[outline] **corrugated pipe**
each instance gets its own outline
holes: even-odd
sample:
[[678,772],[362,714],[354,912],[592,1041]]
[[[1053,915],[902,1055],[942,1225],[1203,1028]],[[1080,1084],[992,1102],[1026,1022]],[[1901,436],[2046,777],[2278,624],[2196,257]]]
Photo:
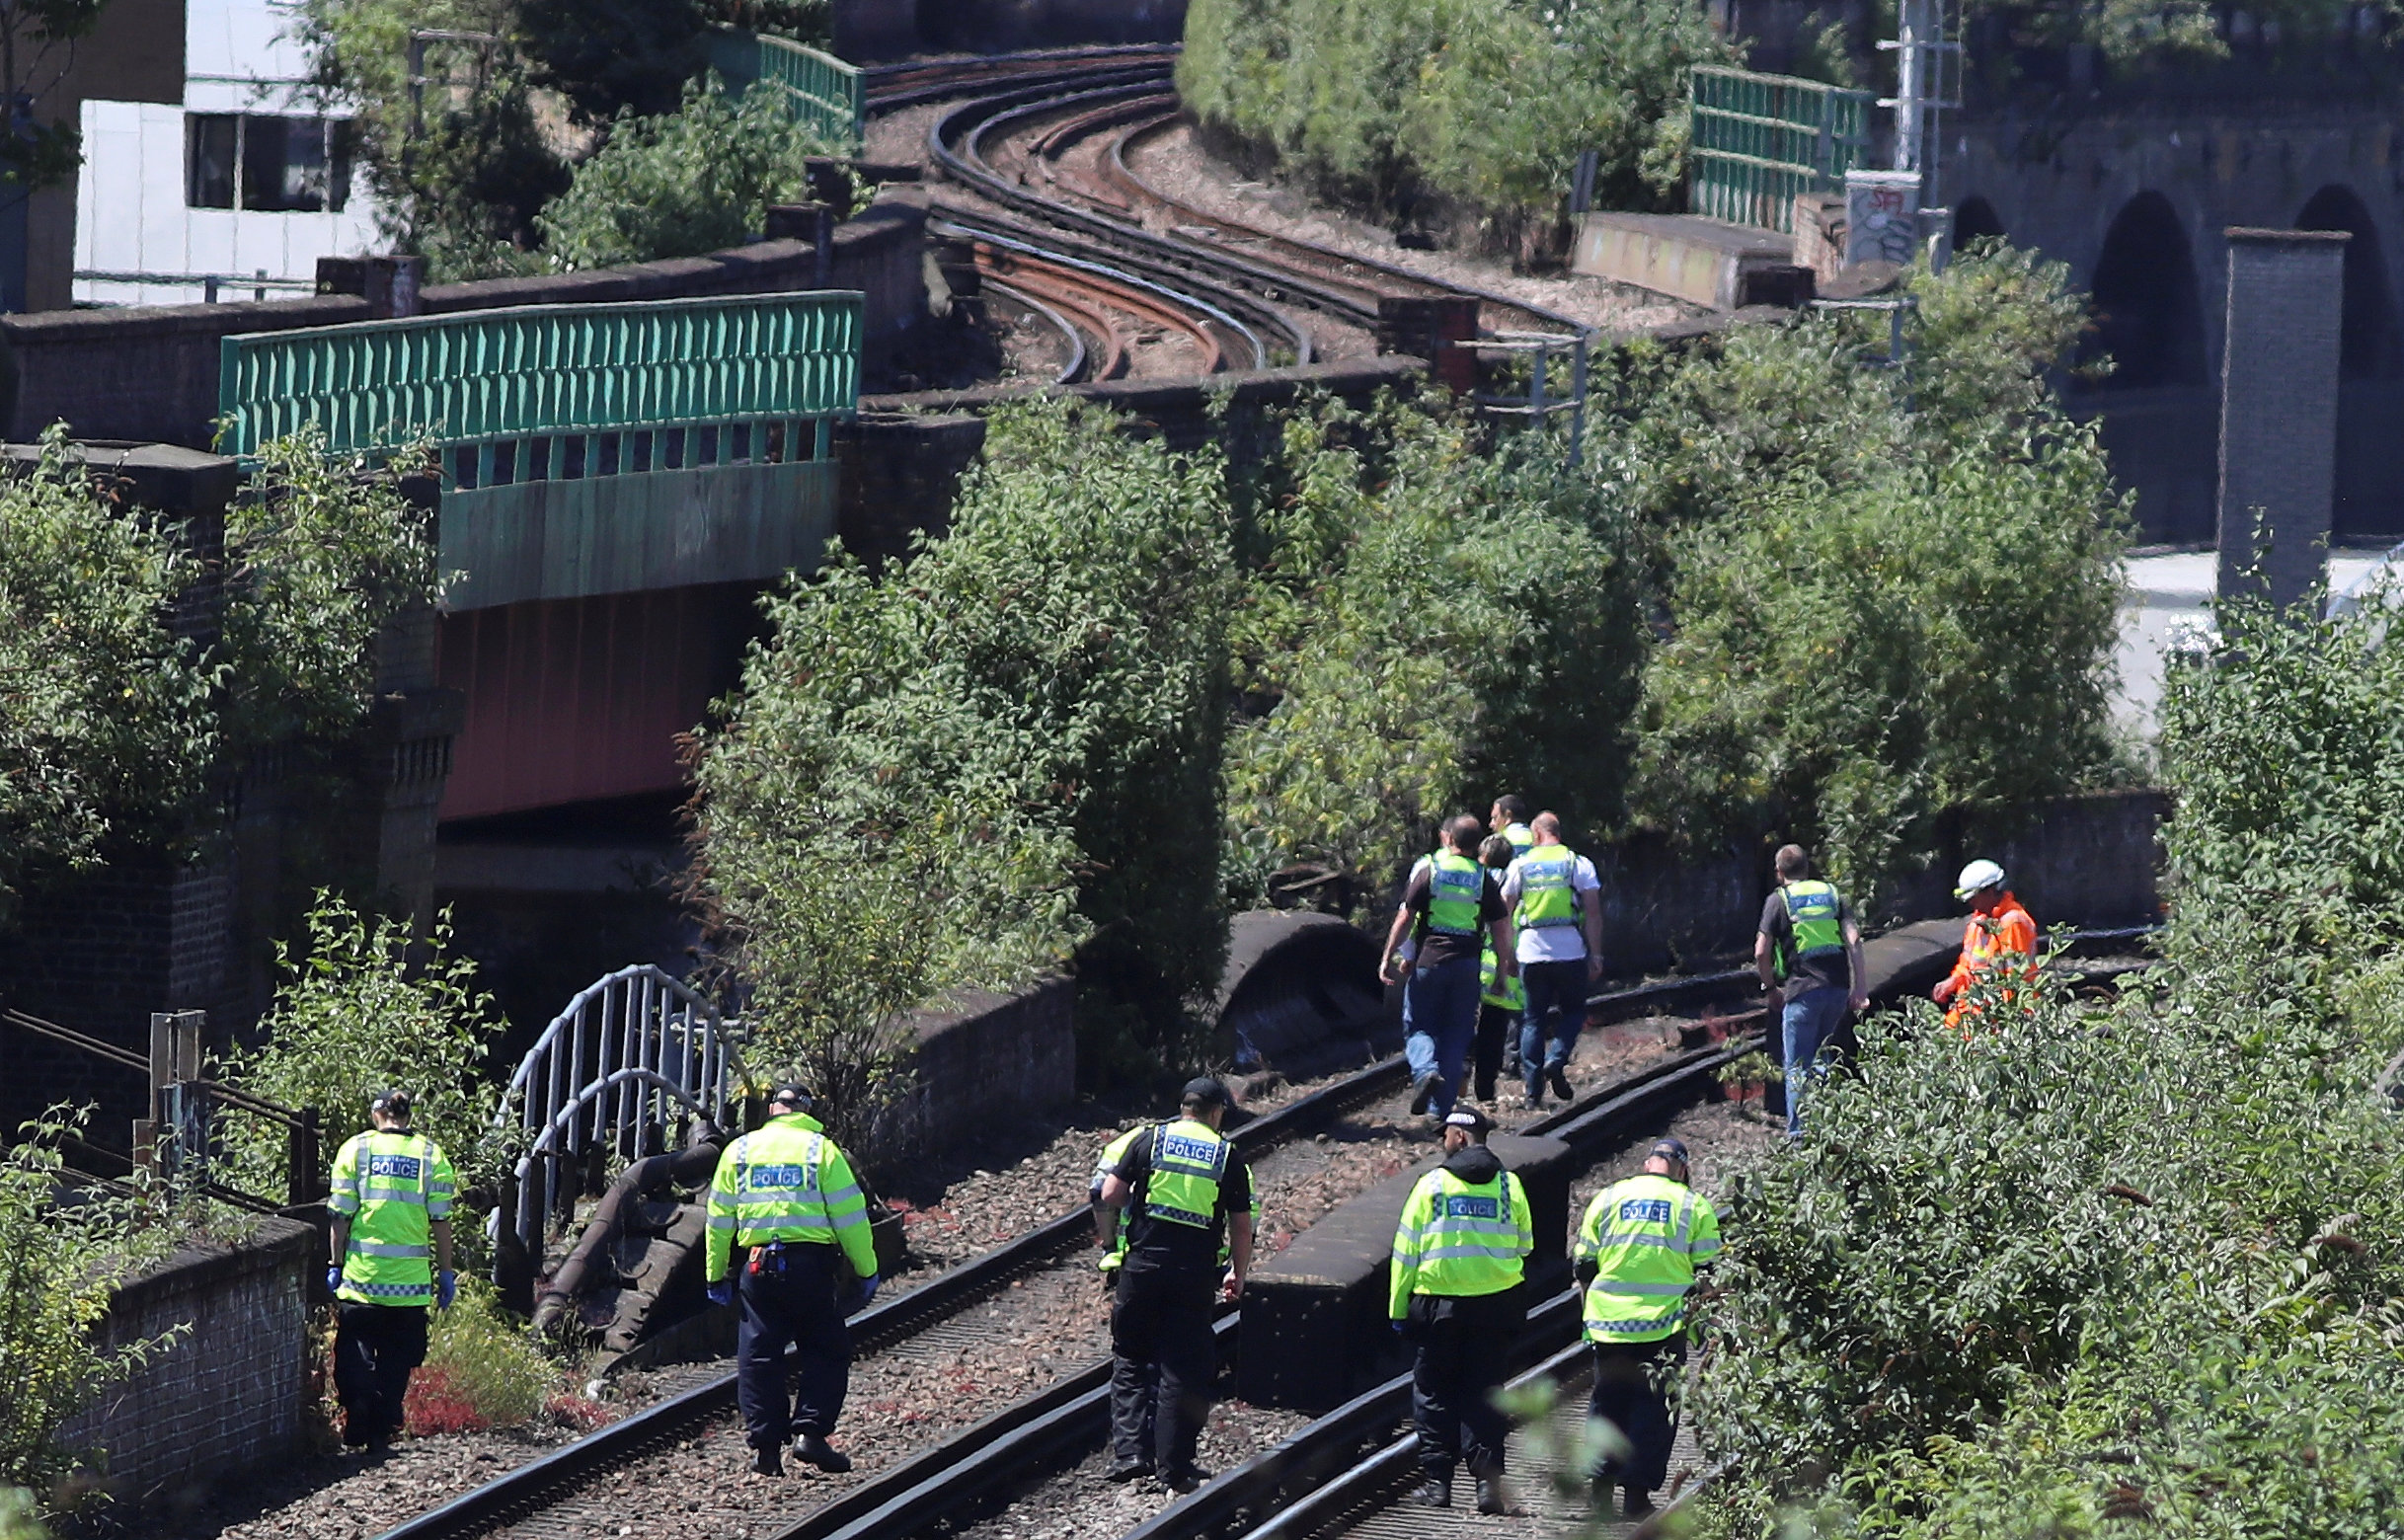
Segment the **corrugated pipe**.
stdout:
[[603,1195],[580,1241],[555,1273],[539,1287],[531,1321],[536,1333],[548,1332],[585,1290],[597,1263],[606,1276],[609,1260],[629,1210],[647,1194],[671,1184],[693,1187],[708,1180],[716,1169],[726,1135],[707,1121],[696,1124],[685,1150],[649,1157],[629,1165]]

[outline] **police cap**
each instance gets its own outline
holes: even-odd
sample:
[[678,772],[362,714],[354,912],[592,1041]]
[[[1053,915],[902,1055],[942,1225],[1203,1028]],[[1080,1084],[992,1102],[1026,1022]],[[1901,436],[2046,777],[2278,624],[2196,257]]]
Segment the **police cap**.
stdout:
[[1487,1134],[1493,1127],[1491,1119],[1481,1112],[1469,1107],[1457,1107],[1443,1118],[1444,1125],[1464,1128],[1474,1135]]
[[1200,1076],[1186,1082],[1180,1099],[1184,1105],[1233,1108],[1235,1099],[1223,1082],[1212,1076]]
[[376,1091],[371,1098],[371,1111],[385,1114],[404,1119],[409,1117],[413,1109],[413,1103],[410,1093],[406,1089],[391,1088]]
[[806,1087],[797,1082],[789,1081],[779,1083],[769,1094],[770,1107],[781,1105],[792,1107],[798,1111],[809,1112],[814,1105],[814,1099]]
[[1689,1164],[1689,1153],[1683,1141],[1675,1137],[1665,1137],[1656,1141],[1649,1150],[1649,1157],[1672,1160],[1682,1165]]

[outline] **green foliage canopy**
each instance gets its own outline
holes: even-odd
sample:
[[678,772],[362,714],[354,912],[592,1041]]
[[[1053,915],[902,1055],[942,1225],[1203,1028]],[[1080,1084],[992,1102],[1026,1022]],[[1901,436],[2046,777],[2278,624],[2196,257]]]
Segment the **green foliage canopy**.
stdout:
[[[818,1052],[836,1025],[807,1008],[816,949],[880,946],[896,987],[858,986],[846,1031],[862,1035],[908,997],[960,983],[1013,984],[1077,953],[1089,1003],[1109,1019],[1090,1034],[1101,1064],[1104,1041],[1159,1047],[1183,1031],[1183,1007],[1214,983],[1226,937],[1216,879],[1217,751],[1225,678],[1224,619],[1232,582],[1219,471],[1124,434],[1108,415],[1053,402],[998,410],[988,422],[985,458],[966,479],[949,533],[877,578],[849,560],[770,600],[771,640],[746,660],[744,687],[697,748],[698,814],[709,893],[740,939],[736,962],[756,991],[754,1070],[765,1074]],[[921,932],[904,940],[838,936],[866,920]]]
[[807,196],[806,158],[833,152],[830,146],[787,114],[773,89],[755,89],[730,100],[714,74],[687,86],[678,111],[652,118],[621,113],[602,148],[577,168],[569,188],[537,219],[553,264],[574,270],[700,254],[737,245],[762,228],[767,204]]
[[1633,805],[1642,819],[1699,842],[1754,837],[1766,827],[1816,846],[1837,879],[1866,893],[1923,849],[1933,816],[1944,809],[1998,810],[2069,792],[2109,771],[2106,689],[2117,625],[2125,513],[2092,428],[2068,421],[2042,377],[2076,334],[2077,304],[2058,269],[2004,250],[1962,258],[1941,279],[1917,274],[1906,369],[1864,367],[1885,339],[1841,318],[1732,332],[1723,346],[1638,374],[1631,404],[1597,457],[1601,474],[1640,518],[1661,530],[1665,638],[1649,656]]
[[1697,8],[1680,0],[1195,0],[1177,77],[1182,96],[1202,120],[1268,149],[1323,191],[1383,215],[1401,213],[1428,192],[1517,226],[1549,225],[1561,215],[1577,159],[1588,148],[1599,152],[1597,194],[1607,206],[1653,207],[1682,183],[1687,71],[1729,57]]

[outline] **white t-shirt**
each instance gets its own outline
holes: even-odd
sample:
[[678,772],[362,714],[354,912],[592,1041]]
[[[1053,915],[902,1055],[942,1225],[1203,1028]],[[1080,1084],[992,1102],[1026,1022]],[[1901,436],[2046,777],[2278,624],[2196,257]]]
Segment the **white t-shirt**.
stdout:
[[[1583,961],[1587,955],[1582,917],[1581,924],[1539,927],[1517,926],[1514,949],[1518,963]],[[1572,881],[1573,891],[1583,894],[1599,892],[1599,881],[1591,861],[1582,855],[1575,858]],[[1521,890],[1522,868],[1529,856],[1516,857],[1505,873],[1502,883],[1503,897],[1515,913]]]

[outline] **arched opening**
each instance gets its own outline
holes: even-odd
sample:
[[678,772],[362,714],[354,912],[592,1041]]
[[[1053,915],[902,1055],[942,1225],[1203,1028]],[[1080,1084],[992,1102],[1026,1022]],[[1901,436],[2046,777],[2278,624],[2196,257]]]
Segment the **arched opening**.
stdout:
[[2109,391],[2208,384],[2205,332],[2197,277],[2188,238],[2170,201],[2159,192],[2145,192],[2126,203],[2111,224],[2093,273],[2090,294],[2095,323],[2082,349],[2082,362],[2109,355],[2116,367],[2093,388]]
[[2006,234],[2004,227],[1992,204],[1984,196],[1973,195],[1961,201],[1954,214],[1953,244],[1957,250],[1967,250],[1973,242],[1982,238],[2003,238]]
[[2389,285],[2377,232],[2365,205],[2350,188],[2332,184],[2315,192],[2295,218],[2295,228],[2306,230],[2343,230],[2351,234],[2344,253],[2340,352],[2341,378],[2385,380],[2404,377],[2404,340],[2398,337]]

